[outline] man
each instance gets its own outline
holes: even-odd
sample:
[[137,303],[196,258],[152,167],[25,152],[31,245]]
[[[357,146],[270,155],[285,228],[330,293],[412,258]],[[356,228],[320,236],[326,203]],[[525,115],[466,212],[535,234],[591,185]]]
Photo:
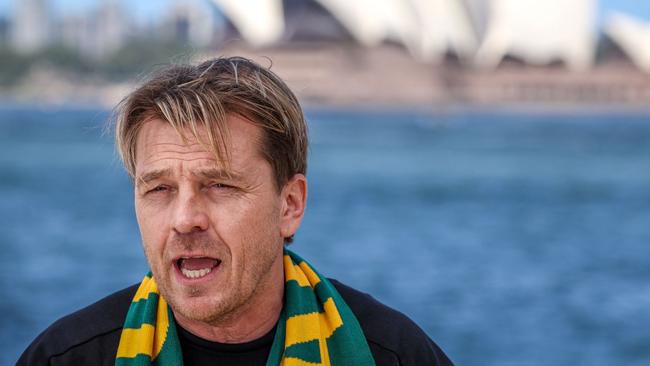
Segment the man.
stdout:
[[447,357],[412,321],[368,296],[322,275],[287,247],[301,223],[307,199],[306,163],[308,142],[305,120],[297,99],[285,84],[269,70],[243,58],[220,58],[194,66],[173,66],[158,73],[124,99],[118,109],[116,128],[116,147],[134,183],[136,215],[151,273],[140,283],[116,293],[56,322],[36,339],[18,360],[19,365],[433,365],[451,365]]

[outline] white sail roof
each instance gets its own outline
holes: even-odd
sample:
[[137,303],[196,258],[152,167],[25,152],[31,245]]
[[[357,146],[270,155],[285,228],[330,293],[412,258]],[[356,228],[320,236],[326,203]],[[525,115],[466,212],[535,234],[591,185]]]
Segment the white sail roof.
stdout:
[[439,58],[450,49],[462,57],[468,57],[476,51],[477,43],[468,14],[459,0],[316,0],[333,14],[350,32],[360,43],[369,46],[375,45],[386,40],[393,40],[402,43],[418,58],[428,60]]
[[248,43],[255,46],[263,46],[275,42],[280,39],[284,31],[284,18],[282,4],[282,0],[212,0],[221,10],[225,16],[229,19]]
[[[468,57],[475,51],[477,43],[468,14],[459,0],[311,0],[317,2],[328,11],[347,29],[357,42],[365,46],[375,46],[386,40],[392,40],[403,44],[418,58],[426,60],[436,59],[450,50],[464,57]],[[279,40],[284,30],[284,18],[281,0],[212,0],[231,21],[246,41],[255,46],[267,45]]]
[[531,64],[546,64],[557,59],[564,61],[570,69],[584,69],[592,64],[595,52],[595,0],[491,0],[489,20],[485,37],[476,55],[476,64],[495,68],[505,55],[516,56]]
[[415,30],[412,26],[412,14],[409,7],[408,1],[392,0],[315,0],[331,13],[351,34],[358,42],[366,46],[373,46],[390,37],[399,41],[407,40]]
[[650,22],[646,22],[621,13],[612,13],[607,19],[605,24],[604,31],[629,57],[635,65],[646,72],[650,72],[650,47],[648,47],[650,40]]
[[462,59],[468,59],[475,53],[478,43],[469,14],[461,1],[457,0],[411,0],[419,25],[418,43],[416,49],[418,56],[426,60],[438,59],[448,51],[452,51]]

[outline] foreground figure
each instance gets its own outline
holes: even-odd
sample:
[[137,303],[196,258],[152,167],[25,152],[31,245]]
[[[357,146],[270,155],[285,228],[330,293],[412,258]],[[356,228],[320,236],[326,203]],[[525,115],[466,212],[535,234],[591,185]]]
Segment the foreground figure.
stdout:
[[334,280],[326,279],[300,257],[286,248],[303,219],[307,197],[306,164],[308,142],[305,120],[295,96],[275,74],[244,58],[221,58],[195,66],[173,66],[155,75],[120,104],[116,127],[116,146],[134,183],[136,214],[150,271],[140,284],[129,287],[56,322],[36,339],[18,360],[19,365],[360,365],[451,365],[447,357],[412,320],[369,297]]

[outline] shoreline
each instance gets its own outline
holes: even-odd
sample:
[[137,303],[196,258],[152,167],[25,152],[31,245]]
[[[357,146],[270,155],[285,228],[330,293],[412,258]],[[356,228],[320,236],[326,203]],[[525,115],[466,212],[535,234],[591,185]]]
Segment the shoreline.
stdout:
[[[331,112],[354,113],[388,114],[427,115],[485,114],[498,115],[577,115],[637,115],[641,116],[646,115],[650,116],[650,106],[608,105],[561,105],[540,103],[536,104],[495,104],[491,105],[465,104],[458,103],[446,105],[400,104],[387,105],[383,104],[361,103],[354,104],[318,103],[305,102],[301,104],[306,113],[326,113]],[[100,103],[82,103],[68,102],[54,103],[19,100],[14,100],[0,97],[0,111],[17,110],[41,110],[46,112],[55,111],[100,111],[110,114],[116,106]]]
[[[400,48],[388,45],[369,49],[331,44],[323,44],[316,49],[298,45],[259,49],[234,44],[218,52],[220,56],[240,55],[267,65],[273,59],[272,70],[285,80],[306,109],[328,109],[370,111],[399,111],[435,114],[458,113],[496,113],[591,114],[617,113],[650,114],[650,76],[623,62],[609,62],[581,72],[573,72],[561,67],[535,67],[507,62],[493,70],[477,69],[445,60],[437,64],[426,64],[415,61]],[[12,87],[0,88],[0,109],[9,106],[24,106],[52,109],[111,109],[126,95],[137,86],[138,78],[121,81],[106,80],[98,76],[59,72],[51,68],[33,69],[26,78]],[[195,55],[193,62],[205,60],[215,54]]]

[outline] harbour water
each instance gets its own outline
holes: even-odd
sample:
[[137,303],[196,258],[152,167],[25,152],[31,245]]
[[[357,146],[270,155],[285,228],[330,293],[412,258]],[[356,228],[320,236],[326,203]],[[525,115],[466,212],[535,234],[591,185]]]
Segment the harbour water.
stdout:
[[[452,112],[441,114],[426,112],[372,112],[337,110],[309,110],[310,125],[309,208],[293,248],[322,272],[369,293],[415,319],[458,365],[650,365],[650,125],[649,114],[560,114]],[[147,270],[134,217],[131,185],[113,151],[111,137],[101,132],[109,112],[100,110],[17,108],[0,108],[0,304],[0,365],[12,364],[30,341],[52,321],[113,291],[139,281]]]

